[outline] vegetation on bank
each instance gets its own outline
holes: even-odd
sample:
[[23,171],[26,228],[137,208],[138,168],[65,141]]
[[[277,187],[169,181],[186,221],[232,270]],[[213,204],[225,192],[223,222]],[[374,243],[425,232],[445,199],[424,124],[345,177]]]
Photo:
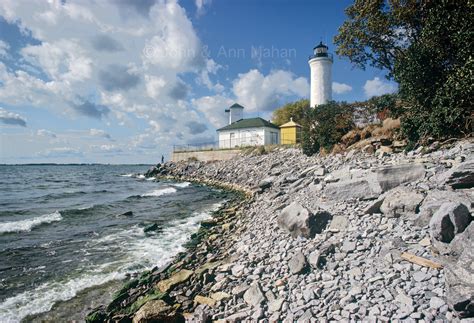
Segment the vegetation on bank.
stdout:
[[437,140],[471,135],[473,131],[474,111],[474,58],[471,51],[474,46],[474,2],[470,0],[441,0],[437,1],[401,0],[378,0],[368,1],[356,0],[346,11],[347,19],[340,28],[334,40],[337,47],[336,54],[346,57],[357,67],[365,69],[367,65],[387,71],[387,78],[396,81],[400,87],[398,93],[374,98],[364,102],[348,103],[330,102],[311,111],[307,99],[290,103],[274,112],[273,121],[279,124],[292,118],[303,125],[303,148],[306,154],[316,153],[322,148],[327,151],[340,142],[345,133],[351,129],[348,116],[363,112],[369,115],[374,113],[382,121],[387,118],[400,118],[400,128],[399,137],[408,141],[408,147],[413,147],[418,143],[424,143],[430,138]]

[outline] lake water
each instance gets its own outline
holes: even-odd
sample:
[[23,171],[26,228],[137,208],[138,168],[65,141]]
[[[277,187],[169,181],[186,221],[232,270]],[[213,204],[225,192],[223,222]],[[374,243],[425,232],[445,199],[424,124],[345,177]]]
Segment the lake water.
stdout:
[[[149,166],[107,165],[26,165],[22,166],[0,166],[0,322],[17,322],[32,314],[50,311],[53,305],[76,298],[78,294],[95,286],[104,286],[108,283],[124,279],[126,275],[162,265],[183,249],[183,245],[192,233],[197,230],[200,221],[206,218],[228,198],[227,192],[185,182],[157,181],[149,180],[135,174],[146,172]],[[62,316],[72,318],[78,315],[74,306],[61,306],[63,312],[70,308],[71,313],[61,313]],[[143,230],[155,223],[159,229],[148,232]]]

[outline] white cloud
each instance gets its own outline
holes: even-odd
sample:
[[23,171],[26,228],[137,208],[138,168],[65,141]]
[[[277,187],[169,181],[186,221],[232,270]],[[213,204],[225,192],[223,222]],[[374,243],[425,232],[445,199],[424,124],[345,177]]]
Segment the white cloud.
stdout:
[[40,129],[38,130],[37,130],[36,134],[39,136],[55,138],[58,136],[53,132],[45,129]]
[[176,72],[196,71],[199,67],[204,67],[205,60],[202,54],[202,50],[201,43],[194,30],[191,22],[187,17],[184,9],[174,2],[167,2],[169,3],[159,4],[152,8],[150,14],[153,19],[155,29],[154,36],[147,40],[144,48],[142,57],[144,62],[149,65],[155,66],[160,69],[174,70]]
[[19,126],[26,127],[26,119],[18,114],[8,111],[2,108],[0,108],[0,122],[9,125],[15,125]]
[[44,42],[40,45],[30,46],[25,47],[21,51],[25,59],[34,65],[40,66],[47,75],[52,79],[56,81],[82,81],[90,78],[92,71],[92,59],[86,56],[85,52],[79,44],[73,40],[62,40],[52,43]]
[[197,10],[198,15],[203,14],[205,11],[205,7],[210,5],[212,1],[213,0],[195,0],[195,3]]
[[364,91],[367,98],[369,98],[375,96],[379,96],[385,94],[392,93],[396,92],[398,88],[396,84],[381,80],[379,77],[374,77],[374,79],[366,81],[364,87]]
[[207,119],[214,127],[219,128],[225,126],[228,122],[224,111],[231,105],[235,102],[231,99],[222,95],[216,95],[214,96],[206,96],[193,100],[192,103],[195,107],[204,114]]
[[337,94],[343,94],[352,91],[352,87],[350,85],[343,83],[333,82],[332,85],[332,91]]
[[115,145],[105,144],[101,145],[94,145],[90,146],[91,150],[97,152],[115,153],[119,153],[123,151],[122,148],[119,147]]
[[83,156],[83,152],[78,150],[78,149],[67,147],[57,147],[49,149],[48,149],[39,153],[38,152],[38,156],[48,158],[55,158],[74,157],[81,157]]
[[1,40],[0,41],[0,57],[7,57],[8,55],[8,51],[10,48],[9,44]]
[[146,91],[149,97],[156,99],[158,98],[165,93],[164,89],[167,84],[166,80],[162,77],[150,75],[145,75],[145,81]]
[[110,140],[113,138],[108,133],[103,130],[93,128],[89,130],[89,135],[95,137],[100,137],[105,138]]
[[309,85],[307,79],[303,77],[297,77],[290,72],[282,70],[275,70],[266,76],[259,71],[255,69],[243,74],[239,74],[237,79],[233,81],[233,92],[237,101],[245,107],[249,111],[268,111],[277,108],[280,103],[281,99],[290,96],[296,96],[300,98],[307,97],[309,93]]

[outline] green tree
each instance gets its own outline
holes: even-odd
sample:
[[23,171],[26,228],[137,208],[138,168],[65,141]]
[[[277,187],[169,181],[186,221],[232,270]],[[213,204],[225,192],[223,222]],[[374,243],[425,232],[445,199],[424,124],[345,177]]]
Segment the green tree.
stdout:
[[332,101],[330,102],[307,110],[304,118],[302,122],[302,145],[303,153],[307,155],[312,155],[319,152],[320,149],[323,148],[330,151],[336,143],[339,143],[343,135],[353,128],[352,111],[351,106],[346,103],[337,103]]
[[298,101],[287,104],[273,111],[272,122],[277,125],[281,125],[290,121],[290,118],[293,118],[293,121],[297,123],[301,123],[304,117],[306,112],[309,108],[310,103],[308,99],[303,99]]
[[429,136],[440,138],[448,136],[457,136],[472,132],[473,104],[473,59],[472,54],[473,42],[474,0],[357,0],[346,11],[348,18],[340,28],[335,40],[337,47],[337,54],[348,57],[350,61],[358,67],[364,68],[368,65],[387,70],[387,78],[394,78],[399,84],[400,97],[406,108],[396,112],[402,116],[402,133],[411,141],[417,141]]

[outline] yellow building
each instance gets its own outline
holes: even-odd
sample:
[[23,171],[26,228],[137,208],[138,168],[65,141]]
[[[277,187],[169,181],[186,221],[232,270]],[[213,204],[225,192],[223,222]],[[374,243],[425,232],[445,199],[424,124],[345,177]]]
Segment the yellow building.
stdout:
[[301,125],[298,124],[294,122],[291,117],[290,121],[280,126],[280,135],[281,141],[279,142],[283,145],[289,145],[299,143],[301,139]]

